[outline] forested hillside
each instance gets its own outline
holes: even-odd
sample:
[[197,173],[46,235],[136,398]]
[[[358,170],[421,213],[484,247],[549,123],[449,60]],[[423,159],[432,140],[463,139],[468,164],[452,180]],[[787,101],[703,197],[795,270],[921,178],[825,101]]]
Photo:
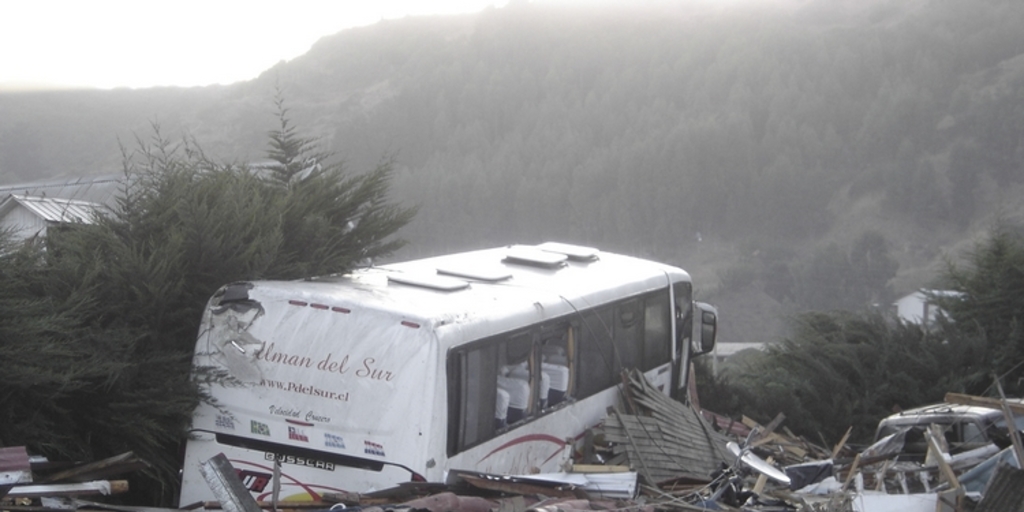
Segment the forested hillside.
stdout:
[[663,259],[694,269],[701,291],[726,301],[738,291],[793,308],[859,308],[930,283],[932,263],[990,224],[993,215],[1015,218],[1024,208],[1024,3],[1006,0],[814,1],[719,6],[680,2],[642,9],[609,7],[599,10],[521,3],[466,16],[389,21],[323,38],[303,57],[281,63],[250,82],[204,88],[0,94],[0,183],[16,183],[60,175],[105,174],[119,169],[118,138],[127,145],[157,124],[165,135],[188,131],[211,156],[242,161],[259,157],[264,134],[273,127],[273,94],[278,87],[289,101],[292,116],[346,160],[352,172],[364,172],[383,159],[394,158],[396,200],[421,208],[403,235],[411,242],[403,255],[421,255],[462,248],[557,239]]

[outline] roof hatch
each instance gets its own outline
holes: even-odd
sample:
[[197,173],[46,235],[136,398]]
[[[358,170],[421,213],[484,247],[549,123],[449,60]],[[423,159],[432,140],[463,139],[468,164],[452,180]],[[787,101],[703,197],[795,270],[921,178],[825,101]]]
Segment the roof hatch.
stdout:
[[526,246],[513,246],[509,248],[503,261],[507,263],[522,264],[543,268],[551,269],[555,269],[565,266],[568,256],[563,254],[542,250],[536,247]]
[[543,251],[559,254],[563,254],[573,261],[585,262],[594,261],[598,259],[599,250],[595,248],[555,242],[545,242],[536,247]]
[[475,266],[466,268],[456,267],[440,267],[436,269],[439,274],[489,282],[496,282],[510,279],[513,275],[507,270],[498,266],[492,267]]
[[388,275],[388,281],[413,286],[442,291],[455,291],[470,287],[470,282],[459,279],[439,275],[395,273]]

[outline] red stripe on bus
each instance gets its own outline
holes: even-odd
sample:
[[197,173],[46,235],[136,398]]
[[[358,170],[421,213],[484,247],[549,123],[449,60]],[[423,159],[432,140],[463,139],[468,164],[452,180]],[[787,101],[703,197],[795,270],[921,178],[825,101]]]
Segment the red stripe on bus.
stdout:
[[561,448],[567,445],[565,441],[557,437],[546,434],[529,434],[529,435],[518,437],[504,444],[493,450],[478,461],[480,463],[496,453],[513,446],[528,442],[541,441],[550,442],[557,445]]

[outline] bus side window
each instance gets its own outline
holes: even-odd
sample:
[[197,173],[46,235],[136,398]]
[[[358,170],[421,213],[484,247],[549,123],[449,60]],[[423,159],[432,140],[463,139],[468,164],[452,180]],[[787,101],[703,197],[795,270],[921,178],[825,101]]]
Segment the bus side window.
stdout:
[[616,355],[612,343],[613,315],[610,309],[606,308],[583,313],[579,334],[579,340],[577,344],[579,370],[576,374],[578,386],[577,398],[584,398],[617,384]]
[[547,393],[541,396],[543,407],[554,407],[570,396],[571,370],[573,364],[569,356],[573,353],[570,348],[570,341],[573,337],[572,328],[566,323],[555,328],[551,333],[544,333],[540,348],[541,356],[541,370],[544,376],[548,381],[548,388]]
[[535,364],[532,357],[532,339],[530,333],[524,333],[514,336],[503,342],[499,352],[500,358],[496,381],[497,387],[509,393],[509,405],[507,413],[507,424],[511,425],[531,415],[534,411],[533,405],[536,399],[533,382]]
[[616,304],[616,319],[614,335],[614,342],[619,356],[614,365],[616,379],[623,369],[630,369],[638,367],[642,364],[642,357],[643,344],[641,327],[643,319],[639,300],[630,300]]
[[669,296],[665,292],[647,298],[645,302],[643,353],[643,370],[646,371],[671,361],[671,322]]
[[460,434],[456,443],[460,449],[493,437],[498,423],[497,407],[502,399],[493,377],[497,372],[497,345],[481,345],[461,353],[457,359],[460,363],[457,374],[458,403],[455,408],[460,414],[454,425],[458,425]]

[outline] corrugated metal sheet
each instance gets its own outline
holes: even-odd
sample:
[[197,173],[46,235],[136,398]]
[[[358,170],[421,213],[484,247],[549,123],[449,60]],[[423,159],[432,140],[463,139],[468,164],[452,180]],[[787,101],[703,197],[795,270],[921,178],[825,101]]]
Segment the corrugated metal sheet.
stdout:
[[45,197],[38,197],[19,195],[12,195],[11,199],[30,211],[45,221],[55,223],[77,223],[90,224],[95,213],[105,208],[102,204],[84,201]]
[[102,204],[112,207],[120,190],[124,187],[124,175],[103,175],[86,177],[64,178],[35,182],[5,185],[0,185],[0,201],[10,195],[17,195],[39,197],[47,197],[76,200]]

